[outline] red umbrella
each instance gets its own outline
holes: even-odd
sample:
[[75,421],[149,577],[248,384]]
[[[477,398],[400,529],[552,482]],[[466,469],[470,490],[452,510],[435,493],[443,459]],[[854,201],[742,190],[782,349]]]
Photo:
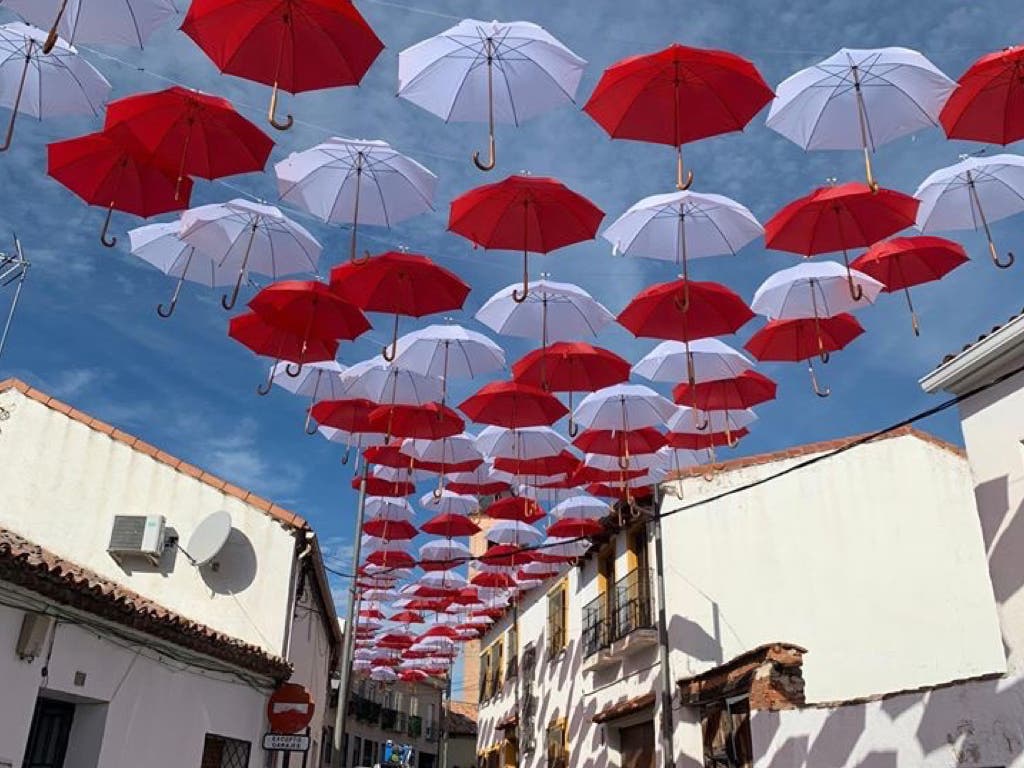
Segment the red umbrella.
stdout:
[[1005,145],[1024,138],[1024,46],[1011,46],[1001,51],[990,53],[976,60],[959,78],[958,85],[944,105],[939,119],[948,137]]
[[473,586],[461,588],[452,601],[457,605],[461,606],[470,605],[480,602],[479,590]]
[[920,335],[918,319],[913,306],[909,290],[911,286],[938,280],[969,260],[965,250],[960,244],[943,238],[928,236],[895,238],[875,244],[864,254],[851,263],[851,267],[876,279],[884,285],[883,291],[890,292],[903,289],[912,318],[912,323],[915,335]]
[[528,254],[532,252],[544,254],[575,243],[595,238],[604,213],[585,197],[575,192],[553,178],[513,175],[500,182],[481,186],[466,192],[451,202],[448,229],[487,249],[523,250],[523,291],[513,291],[513,299],[520,304],[527,299],[529,282]]
[[332,269],[330,278],[331,288],[340,296],[364,310],[395,315],[393,336],[390,349],[385,348],[383,355],[386,360],[393,361],[398,333],[399,316],[419,317],[461,308],[471,289],[461,278],[422,255],[390,251],[367,260],[346,262]]
[[543,519],[546,513],[535,500],[522,496],[517,497],[507,497],[494,502],[486,508],[485,514],[493,519],[510,520],[531,524]]
[[[490,571],[485,571],[474,574],[469,581],[475,586],[501,589],[514,587],[516,583],[515,579],[511,576],[505,573]],[[488,611],[498,611],[499,615],[504,611],[501,609],[485,609],[480,611],[475,611],[473,615],[493,615]]]
[[[414,493],[416,489],[414,483],[387,480],[377,477],[367,477],[366,482],[366,493],[369,495],[395,498],[408,496]],[[351,487],[356,490],[360,488],[363,478],[357,477],[351,481]]]
[[383,48],[383,44],[350,0],[193,0],[181,28],[211,59],[221,71],[273,87],[268,114],[269,122],[278,130],[287,130],[294,123],[290,114],[283,123],[276,120],[275,113],[279,88],[293,94],[311,90],[358,84]]
[[263,170],[274,144],[270,138],[236,111],[230,102],[225,99],[178,86],[174,86],[166,90],[129,96],[110,103],[107,107],[104,132],[126,137],[127,143],[141,152],[141,157],[176,175],[176,182],[179,186],[186,176],[194,176],[209,179]]
[[[316,403],[311,407],[310,412],[313,419],[322,425],[352,433],[365,433],[372,432],[369,422],[369,414],[378,406],[374,402],[364,399],[347,399],[345,400],[327,400]],[[373,449],[367,449],[366,454]]]
[[465,423],[454,410],[437,403],[428,403],[422,406],[401,404],[380,405],[369,414],[369,421],[372,431],[384,433],[396,437],[434,440],[457,435],[464,431]]
[[459,409],[474,422],[513,429],[522,427],[551,425],[569,413],[568,409],[556,398],[543,390],[514,381],[506,382],[492,382],[484,386],[475,394],[459,405]]
[[408,633],[396,633],[392,632],[384,635],[377,639],[377,646],[383,648],[387,648],[403,650],[411,646],[415,641],[415,637]]
[[494,469],[515,475],[531,476],[550,476],[574,473],[580,466],[581,462],[579,458],[571,453],[564,450],[557,455],[525,460],[505,457],[499,457],[494,460]]
[[673,390],[673,398],[676,403],[705,411],[743,409],[775,399],[777,387],[776,382],[752,369],[731,378],[701,382],[691,386],[688,382],[679,383]]
[[478,495],[482,496],[491,495],[495,495],[509,490],[510,486],[507,482],[498,480],[488,481],[481,480],[477,482],[449,482],[446,487],[449,492],[466,495]]
[[363,533],[390,541],[406,541],[415,538],[419,532],[410,522],[389,520],[368,520],[363,526]]
[[604,531],[604,527],[599,521],[589,519],[563,518],[548,526],[547,531],[548,536],[567,538],[586,538],[600,534]]
[[192,189],[192,181],[186,178],[178,189],[174,178],[161,169],[138,158],[122,143],[104,133],[93,133],[48,145],[48,174],[54,178],[89,204],[107,208],[107,215],[99,238],[106,247],[115,247],[117,237],[106,238],[113,211],[118,210],[145,218],[155,215],[183,209],[188,206]]
[[[391,441],[384,445],[372,446],[366,449],[363,454],[367,462],[371,464],[397,469],[411,469],[415,468],[414,460],[409,456],[401,452],[401,447],[404,441],[400,439]],[[378,404],[370,404],[370,412],[376,408]]]
[[415,624],[424,623],[424,617],[418,612],[410,610],[405,610],[391,616],[389,621],[408,624]]
[[512,545],[495,545],[490,547],[479,557],[480,561],[490,565],[516,567],[535,561],[536,556],[533,550],[526,549]]
[[467,516],[453,513],[447,513],[433,517],[421,526],[421,531],[428,534],[440,536],[447,538],[470,536],[480,532],[481,528]]
[[397,568],[408,568],[415,566],[415,561],[413,557],[403,550],[391,549],[381,549],[372,553],[366,558],[367,562],[384,567]]
[[873,189],[865,183],[851,182],[839,185],[819,188],[808,195],[791,202],[775,214],[765,225],[765,243],[767,248],[795,253],[808,257],[824,253],[842,251],[847,270],[851,294],[856,301],[863,295],[862,288],[853,282],[847,250],[869,246],[915,224],[919,201],[909,195],[883,188]]
[[[338,344],[337,340],[302,336],[269,323],[262,317],[252,311],[232,318],[229,323],[228,335],[257,354],[275,358],[275,365],[270,368],[272,372],[277,361],[284,360],[300,365],[308,363],[333,360],[337,354]],[[269,381],[257,390],[262,394],[271,387]]]
[[739,440],[749,434],[749,430],[744,427],[726,432],[703,432],[699,433],[687,432],[670,432],[666,434],[666,444],[672,448],[690,450],[711,450],[716,447],[735,447]]
[[573,442],[574,446],[587,453],[614,456],[622,456],[654,453],[665,445],[664,435],[652,427],[628,431],[616,430],[585,430]]
[[445,637],[453,639],[459,637],[457,630],[453,627],[446,625],[436,625],[428,629],[419,639],[421,640],[428,637]]
[[741,130],[775,96],[754,65],[749,61],[730,52],[695,48],[674,44],[662,51],[630,57],[614,64],[605,71],[584,109],[611,137],[665,144],[677,148],[677,189],[688,189],[693,179],[692,170],[684,183],[681,146],[685,143],[720,134]]
[[644,499],[652,495],[652,490],[646,487],[638,488],[630,488],[627,486],[615,486],[599,483],[588,485],[587,492],[592,495],[603,498],[609,498],[618,499],[624,501],[630,501],[638,499]]
[[648,475],[648,469],[632,469],[628,470],[622,469],[607,470],[589,466],[583,466],[569,479],[572,486],[596,483],[622,483]]
[[863,328],[852,315],[845,313],[828,318],[805,318],[781,320],[771,320],[750,339],[745,346],[758,360],[792,362],[807,361],[813,389],[819,397],[828,397],[830,389],[820,390],[811,360],[822,352],[834,352],[842,349],[863,332]]

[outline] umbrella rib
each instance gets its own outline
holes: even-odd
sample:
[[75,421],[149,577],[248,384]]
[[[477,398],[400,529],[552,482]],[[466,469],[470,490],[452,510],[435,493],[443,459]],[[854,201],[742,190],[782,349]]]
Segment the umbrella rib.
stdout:
[[125,5],[135,31],[139,47],[143,47],[142,33],[131,0],[124,0]]

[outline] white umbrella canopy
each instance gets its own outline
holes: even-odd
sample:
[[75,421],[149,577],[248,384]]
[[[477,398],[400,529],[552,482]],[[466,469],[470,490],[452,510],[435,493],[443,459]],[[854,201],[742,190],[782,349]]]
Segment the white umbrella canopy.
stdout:
[[372,476],[391,482],[409,482],[416,483],[421,482],[430,478],[432,474],[419,470],[411,470],[408,468],[401,468],[376,465],[371,472]]
[[540,488],[528,485],[520,485],[518,489],[519,495],[532,499],[543,506],[553,506],[567,499],[580,494],[581,490],[577,488]]
[[[754,312],[774,319],[825,318],[866,307],[874,303],[879,293],[884,290],[884,284],[857,270],[847,271],[846,266],[830,261],[807,261],[771,274],[757,290],[751,303],[751,308]],[[861,294],[859,299],[853,299],[853,290]]]
[[435,377],[423,375],[388,362],[379,356],[355,363],[341,374],[342,392],[340,399],[349,398],[367,399],[377,403],[389,404],[422,405],[439,400],[442,395],[442,383]]
[[297,205],[324,221],[352,225],[349,259],[356,259],[358,225],[363,224],[387,227],[433,209],[433,203],[438,181],[437,176],[416,161],[396,151],[385,141],[347,139],[334,137],[305,151],[294,153],[274,166],[281,200]]
[[372,669],[370,675],[371,679],[378,682],[383,682],[387,683],[394,682],[398,679],[398,673],[389,667],[385,666],[379,666]]
[[681,266],[684,279],[688,277],[688,259],[733,254],[764,233],[763,227],[750,210],[736,201],[721,195],[692,192],[687,190],[651,196],[637,202],[602,233],[602,237],[612,243],[614,253],[675,262]]
[[983,228],[987,239],[991,258],[997,267],[1006,268],[1014,263],[1013,253],[1008,254],[1006,261],[1000,259],[990,229],[990,223],[1024,211],[1024,157],[1011,154],[1000,154],[988,157],[966,157],[958,163],[935,171],[922,182],[914,194],[920,201],[916,225],[920,231],[927,232]]
[[747,427],[757,421],[757,416],[752,410],[748,409],[701,411],[684,406],[679,406],[677,412],[668,420],[667,425],[670,432],[692,434],[725,433]]
[[662,466],[662,462],[656,453],[645,453],[641,454],[630,454],[624,457],[599,454],[587,454],[584,460],[585,466],[604,471],[617,471],[624,468],[620,462],[626,463],[630,471],[641,470],[646,470]]
[[457,494],[444,490],[438,498],[433,492],[427,493],[420,498],[420,505],[428,510],[433,514],[451,514],[470,515],[475,513],[479,508],[479,503],[476,497],[468,495]]
[[648,387],[634,384],[619,384],[590,393],[579,403],[574,413],[574,419],[583,429],[606,430],[632,430],[661,424],[675,413],[676,406],[667,399]]
[[869,154],[883,144],[925,128],[937,126],[941,109],[956,85],[922,54],[908,48],[888,47],[872,49],[841,49],[830,57],[789,77],[778,86],[766,122],[767,126],[807,150],[830,149],[863,149],[868,184],[876,187]]
[[[445,570],[443,571],[428,571],[418,578],[416,586],[425,586],[434,589],[457,591],[468,586],[468,580],[464,575],[454,570]],[[447,556],[438,557],[434,556],[428,558],[421,547],[421,553],[424,559],[443,560],[452,559]],[[442,544],[445,542],[431,542],[435,544]],[[428,553],[434,550],[427,550]]]
[[250,272],[269,276],[276,280],[281,276],[301,272],[316,273],[322,246],[310,232],[275,207],[240,199],[235,199],[225,203],[201,206],[187,210],[181,216],[181,239],[215,260],[220,267],[234,266],[238,271],[233,294],[222,298],[222,305],[229,310],[233,308],[243,279]]
[[[442,562],[471,557],[470,549],[465,543],[452,539],[440,539],[430,541],[421,546],[419,551],[421,561],[433,561]],[[425,579],[421,579],[419,583],[428,583]],[[465,578],[461,586],[466,586]]]
[[480,431],[476,438],[476,447],[489,458],[505,458],[527,460],[556,456],[564,450],[570,449],[571,445],[568,440],[550,427],[543,426],[512,429],[490,425]]
[[276,363],[272,368],[271,376],[273,383],[295,395],[311,398],[314,403],[324,400],[335,400],[343,398],[342,375],[346,367],[334,360],[307,363],[296,377],[286,373],[287,363]]
[[490,170],[496,165],[494,127],[496,123],[516,124],[559,106],[573,102],[586,62],[537,24],[523,21],[505,22],[466,19],[436,36],[420,42],[400,52],[398,72],[398,95],[449,122],[489,122],[489,158],[483,162],[476,153],[473,160],[481,170]]
[[488,540],[500,544],[512,545],[522,547],[531,547],[540,544],[545,535],[535,527],[517,520],[500,520],[495,522],[487,528],[486,535]]
[[483,456],[476,446],[475,436],[466,432],[439,440],[417,439],[408,439],[404,440],[400,449],[400,453],[421,461],[446,465],[463,464],[474,461],[483,461]]
[[[559,519],[565,518],[598,520],[607,516],[612,509],[605,501],[592,496],[578,494],[565,499],[550,510],[552,516]],[[618,465],[613,468],[618,469]]]
[[448,378],[474,378],[487,375],[505,369],[506,361],[504,350],[485,335],[456,325],[446,325],[434,324],[407,334],[397,340],[393,363],[396,367],[441,380],[442,385],[441,404],[446,402]]
[[17,115],[21,114],[40,119],[89,114],[98,115],[109,97],[111,85],[102,74],[77,53],[73,47],[60,39],[48,55],[41,52],[48,35],[41,30],[19,22],[0,25],[0,105],[12,112],[5,139],[0,150],[5,151],[11,146]]
[[568,476],[564,473],[549,475],[530,473],[516,473],[495,469],[492,475],[498,480],[507,483],[510,485],[523,484],[523,487],[532,487],[536,488],[554,483],[564,481]]
[[407,522],[411,523],[416,519],[416,514],[409,502],[403,498],[381,497],[372,496],[365,499],[364,512],[367,520],[386,520],[394,522]]
[[669,472],[680,472],[683,470],[700,464],[700,455],[698,451],[674,448],[670,446],[664,446],[657,453],[660,459],[662,467]]
[[552,557],[571,558],[581,557],[590,549],[591,542],[584,540],[580,540],[568,539],[560,537],[548,537],[542,544],[541,553]]
[[753,362],[743,354],[718,339],[705,338],[689,342],[689,364],[687,360],[687,345],[678,341],[665,341],[660,343],[632,367],[632,373],[652,381],[674,383],[687,380],[688,368],[691,364],[695,382],[702,382],[733,378],[754,367]]
[[56,40],[57,36],[74,43],[98,43],[137,47],[141,48],[155,30],[178,12],[174,0],[121,0],[115,3],[108,0],[0,0],[0,7],[13,11],[30,23],[50,32],[47,40]]
[[548,342],[577,340],[583,336],[595,335],[615,320],[614,315],[582,288],[573,284],[542,280],[529,282],[525,302],[516,302],[512,295],[520,289],[519,284],[510,285],[494,294],[476,313],[476,319],[499,334],[536,339]]

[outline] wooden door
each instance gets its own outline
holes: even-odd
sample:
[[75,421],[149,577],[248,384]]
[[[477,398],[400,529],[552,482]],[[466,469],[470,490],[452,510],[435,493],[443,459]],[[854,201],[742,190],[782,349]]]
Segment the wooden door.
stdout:
[[23,768],[63,768],[74,714],[74,705],[64,702],[39,698],[36,703],[27,746],[23,762]]
[[653,720],[636,725],[620,729],[620,749],[622,756],[622,768],[655,768],[655,756],[654,752],[655,732]]

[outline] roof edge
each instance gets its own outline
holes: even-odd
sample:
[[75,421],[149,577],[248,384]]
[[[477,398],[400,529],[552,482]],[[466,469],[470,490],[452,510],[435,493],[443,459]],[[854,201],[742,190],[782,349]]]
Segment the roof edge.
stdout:
[[942,364],[919,380],[919,384],[926,393],[932,394],[940,390],[957,393],[959,385],[966,382],[992,364],[1011,349],[1024,345],[1024,314],[1017,316],[965,348],[955,355],[944,360]]

